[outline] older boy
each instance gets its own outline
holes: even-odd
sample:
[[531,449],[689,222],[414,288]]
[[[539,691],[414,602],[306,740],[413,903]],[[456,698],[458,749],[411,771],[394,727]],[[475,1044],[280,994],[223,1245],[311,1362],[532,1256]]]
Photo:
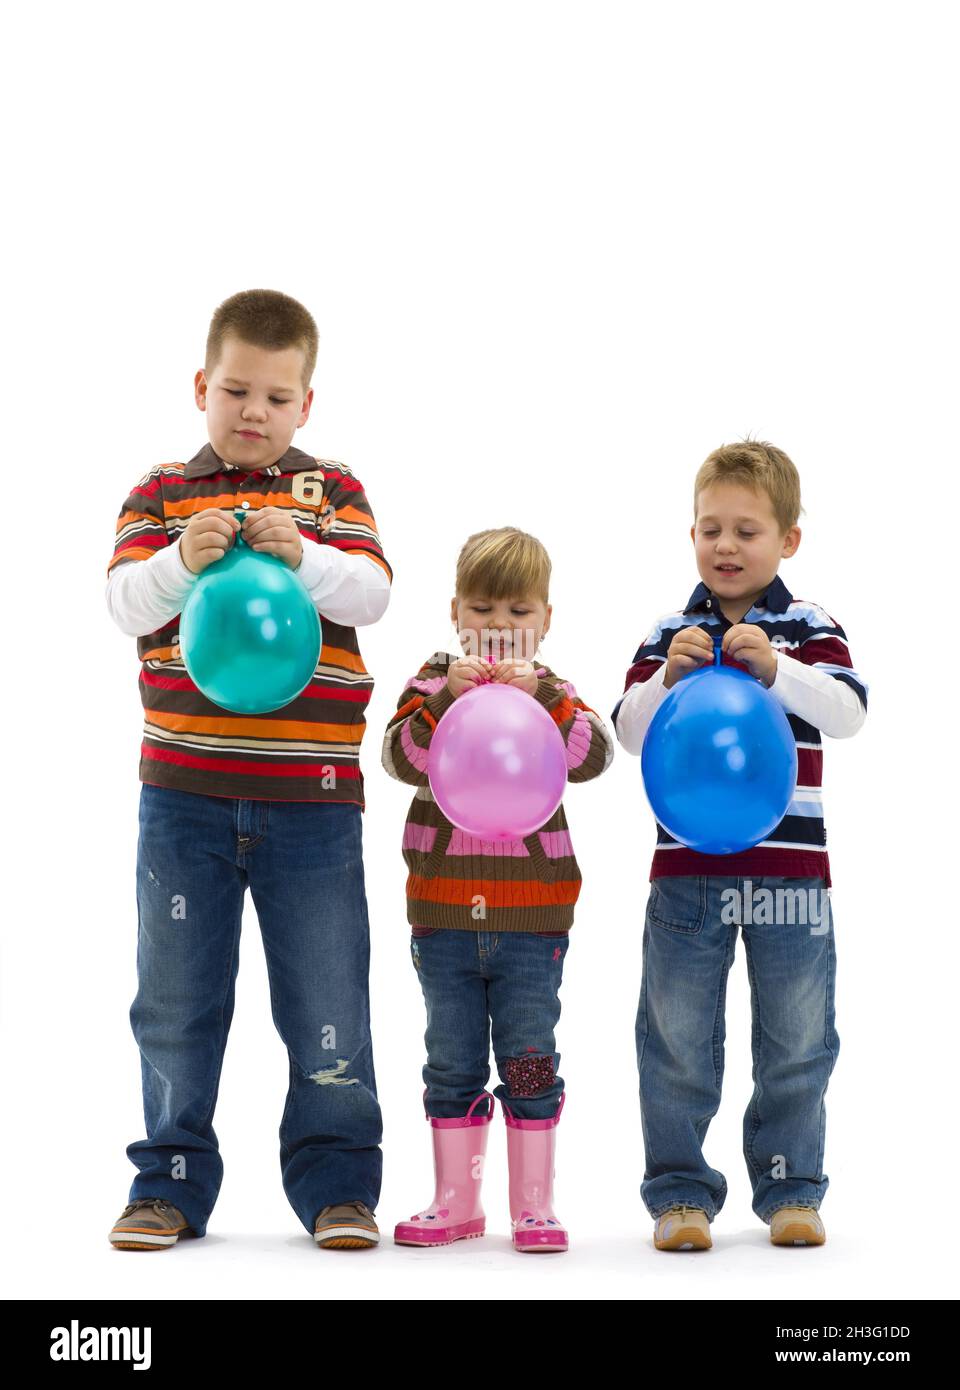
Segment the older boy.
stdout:
[[[818,1211],[829,1181],[822,1170],[825,1119],[824,1094],[840,1046],[834,1023],[835,954],[829,868],[821,800],[821,732],[839,739],[856,733],[866,716],[867,687],[853,668],[844,630],[820,606],[792,597],[778,574],[779,563],[799,548],[800,482],[788,455],[766,443],[748,441],[716,450],[702,465],[695,482],[693,541],[701,581],[682,610],[662,617],[636,653],[613,717],[618,738],[627,751],[639,754],[651,719],[677,680],[713,656],[713,638],[720,633],[726,663],[750,671],[784,707],[796,741],[799,771],[795,797],[779,825],[758,846],[740,853],[710,856],[679,845],[658,823],[643,941],[643,974],[636,1033],[646,1168],[641,1194],[656,1223],[653,1242],[658,1250],[710,1248],[709,1224],[726,1200],[727,1180],[703,1158],[702,1143],[720,1101],[723,1071],[725,987],[741,927],[751,987],[755,1089],[744,1118],[743,1149],[753,1189],[753,1209],[770,1227],[773,1244],[822,1244],[826,1236]],[[769,903],[794,903],[790,911],[752,913],[752,901],[759,891]],[[797,899],[814,907],[810,914],[796,910]]]
[[[137,637],[144,719],[137,870],[139,986],[130,1017],[141,1054],[146,1136],[126,1151],[140,1171],[109,1240],[120,1249],[163,1249],[186,1233],[203,1236],[221,1184],[223,1167],[212,1122],[232,1012],[245,888],[250,886],[264,943],[274,1020],[289,1054],[289,1085],[279,1133],[282,1182],[289,1201],[318,1246],[368,1248],[379,1240],[374,1213],[381,1185],[381,1118],[374,1075],[368,1001],[369,934],[362,853],[363,780],[358,755],[373,683],[360,654],[355,628],[379,620],[387,606],[392,578],[363,489],[348,468],[293,448],[292,438],[310,414],[317,327],[304,306],[277,291],[255,290],[234,295],[218,308],[210,326],[204,367],[195,374],[195,404],[206,414],[209,442],[187,463],[158,464],[140,479],[121,507],[106,594],[109,611],[123,632]],[[283,708],[261,716],[234,715],[208,700],[190,680],[178,644],[179,614],[199,574],[223,558],[239,528],[234,509],[246,511],[242,535],[254,550],[279,557],[300,575],[322,619],[324,647],[304,693]]]

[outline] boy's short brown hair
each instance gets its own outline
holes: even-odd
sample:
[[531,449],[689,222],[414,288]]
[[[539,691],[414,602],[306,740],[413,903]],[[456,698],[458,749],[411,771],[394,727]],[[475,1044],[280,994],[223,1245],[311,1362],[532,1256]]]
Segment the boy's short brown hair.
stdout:
[[235,294],[219,305],[212,318],[207,338],[204,370],[208,380],[221,359],[224,339],[231,335],[250,345],[276,351],[294,347],[302,349],[304,360],[302,382],[304,397],[308,393],[318,353],[318,331],[314,319],[302,304],[282,292],[268,289],[253,289]]
[[768,494],[782,534],[795,525],[802,511],[798,470],[786,453],[769,443],[748,439],[739,443],[722,446],[711,453],[698,470],[694,486],[694,517],[696,521],[699,494],[705,488],[717,483],[734,483]]
[[505,527],[472,534],[462,547],[457,563],[456,576],[456,596],[479,595],[492,599],[507,599],[533,595],[548,603],[551,562],[544,546],[535,537],[514,527]]

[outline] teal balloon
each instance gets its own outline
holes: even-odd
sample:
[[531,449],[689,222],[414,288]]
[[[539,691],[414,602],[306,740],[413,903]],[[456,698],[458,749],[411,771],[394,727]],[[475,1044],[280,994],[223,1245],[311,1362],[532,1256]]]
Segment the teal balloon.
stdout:
[[281,558],[252,550],[237,532],[233,546],[221,558],[201,572],[182,610],[179,631],[180,649],[191,680],[210,701],[232,712],[254,715],[282,708],[301,694],[315,672],[322,644],[320,618],[302,581]]

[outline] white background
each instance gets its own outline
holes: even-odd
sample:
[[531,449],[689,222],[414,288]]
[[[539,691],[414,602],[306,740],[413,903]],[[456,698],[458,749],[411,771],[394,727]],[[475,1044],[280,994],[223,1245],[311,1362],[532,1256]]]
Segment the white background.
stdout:
[[[7,856],[2,982],[4,1277],[10,1296],[209,1297],[937,1298],[958,1293],[949,1231],[956,1186],[955,494],[957,345],[956,72],[952,5],[875,3],[250,5],[58,6],[19,12],[8,30],[4,338]],[[825,795],[837,929],[839,1059],[828,1093],[826,1247],[776,1251],[752,1211],[739,1131],[750,1092],[749,1001],[741,942],[729,984],[726,1086],[705,1150],[730,1183],[709,1256],[658,1255],[639,1195],[643,1164],[633,1035],[652,829],[636,760],[620,749],[605,776],[564,798],[584,881],[567,961],[558,1045],[569,1100],[558,1132],[557,1203],[572,1249],[532,1265],[509,1249],[504,1130],[498,1115],[485,1187],[489,1236],[428,1253],[394,1247],[391,1230],[431,1196],[429,1132],[421,1113],[424,1006],[410,958],[400,840],[410,792],[380,769],[380,737],[406,679],[437,646],[455,649],[448,617],[456,554],[470,531],[512,523],[538,535],[553,557],[553,624],[542,654],[608,722],[635,650],[656,615],[682,605],[697,581],[689,535],[694,470],[713,447],[751,433],[787,449],[802,473],[804,539],[783,580],[839,619],[872,696],[867,724],[852,742],[825,741]],[[135,1175],[123,1148],[142,1134],[139,1059],[127,1015],[135,991],[137,771],[141,721],[135,643],[112,626],[102,597],[120,503],[150,465],[192,456],[208,438],[191,393],[213,308],[236,290],[276,287],[306,303],[321,330],[313,415],[294,444],[347,462],[366,487],[395,577],[390,609],[360,640],[375,685],[364,748],[375,1061],[385,1125],[380,1251],[340,1256],[314,1247],[281,1192],[277,1138],[288,1060],[272,1024],[257,918],[247,897],[236,1008],[215,1121],[227,1174],[206,1238],[154,1257],[118,1253],[106,1241]]]

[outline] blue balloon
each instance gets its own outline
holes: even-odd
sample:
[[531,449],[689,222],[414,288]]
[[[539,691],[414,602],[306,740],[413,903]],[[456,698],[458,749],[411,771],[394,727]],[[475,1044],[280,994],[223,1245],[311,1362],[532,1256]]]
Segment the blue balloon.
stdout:
[[758,680],[738,668],[722,666],[720,639],[715,639],[715,663],[690,672],[672,688],[649,725],[641,752],[641,769],[648,800],[659,823],[678,843],[705,854],[724,855],[751,848],[766,838],[783,818],[795,794],[798,758],[794,736],[783,708]]
[[319,617],[303,581],[278,557],[251,549],[238,531],[232,547],[221,558],[202,571],[183,606],[179,627],[179,642],[186,668],[195,685],[209,700],[232,712],[250,714],[272,711],[290,703],[306,688],[316,668],[323,641]]

